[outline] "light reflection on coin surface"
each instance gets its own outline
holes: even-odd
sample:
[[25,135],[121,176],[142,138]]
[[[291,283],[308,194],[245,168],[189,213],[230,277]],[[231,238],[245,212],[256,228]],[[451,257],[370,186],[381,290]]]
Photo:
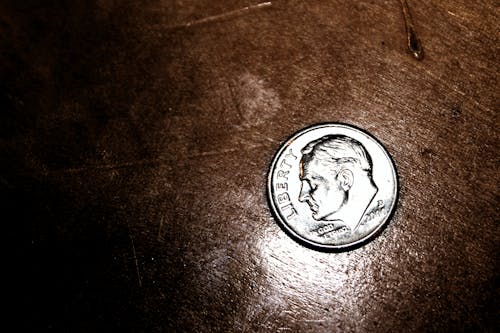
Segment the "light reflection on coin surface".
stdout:
[[296,133],[283,144],[274,157],[268,177],[268,195],[271,208],[276,218],[289,233],[297,239],[309,245],[325,249],[341,249],[359,244],[376,234],[389,219],[396,205],[398,184],[395,166],[387,151],[379,142],[366,132],[348,125],[331,123],[308,127]]

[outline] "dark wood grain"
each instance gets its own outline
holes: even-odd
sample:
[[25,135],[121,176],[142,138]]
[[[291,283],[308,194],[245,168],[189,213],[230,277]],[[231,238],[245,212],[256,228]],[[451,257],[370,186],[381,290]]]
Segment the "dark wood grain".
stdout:
[[[31,288],[13,293],[23,319],[16,324],[25,329],[85,332],[108,330],[180,332],[351,332],[496,331],[498,327],[499,192],[498,187],[498,8],[494,1],[409,1],[415,28],[425,50],[425,58],[418,62],[408,53],[400,1],[272,1],[271,7],[242,9],[257,4],[246,1],[99,1],[3,1],[0,5],[1,188],[4,195],[4,223],[12,225],[24,240],[12,245],[12,262],[30,261],[30,272],[23,277]],[[339,253],[322,253],[305,248],[288,237],[272,218],[265,197],[266,174],[274,152],[290,134],[308,125],[331,121],[351,124],[369,131],[383,143],[396,161],[400,180],[400,199],[393,220],[377,238],[359,249]]]

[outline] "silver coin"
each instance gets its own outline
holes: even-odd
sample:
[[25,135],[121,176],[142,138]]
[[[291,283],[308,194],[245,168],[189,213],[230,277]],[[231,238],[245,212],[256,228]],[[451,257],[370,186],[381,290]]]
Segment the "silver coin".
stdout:
[[359,129],[344,124],[326,123],[306,128],[291,136],[281,147],[275,155],[268,176],[268,194],[270,206],[275,217],[294,238],[308,245],[325,249],[342,249],[363,243],[376,234],[390,218],[396,205],[398,189],[396,169],[390,156],[386,150],[374,137]]

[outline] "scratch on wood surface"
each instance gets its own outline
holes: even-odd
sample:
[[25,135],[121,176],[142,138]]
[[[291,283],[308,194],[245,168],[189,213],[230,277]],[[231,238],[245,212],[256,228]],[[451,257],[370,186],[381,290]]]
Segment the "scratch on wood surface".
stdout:
[[160,224],[158,230],[157,240],[160,242],[163,242],[164,240],[162,234],[162,229],[164,221],[164,217],[162,216],[160,220]]
[[406,0],[400,0],[402,8],[405,25],[407,36],[407,45],[408,49],[415,59],[422,60],[424,56],[423,49],[420,41],[416,33],[412,19],[410,13],[408,4]]
[[71,168],[52,170],[48,170],[42,173],[46,175],[71,174],[76,174],[89,171],[111,171],[119,169],[123,169],[133,167],[144,165],[155,164],[160,164],[168,161],[162,158],[155,158],[153,159],[139,160],[135,161],[119,163],[100,164],[92,165],[88,165],[78,168]]
[[468,101],[471,102],[484,111],[486,111],[492,114],[496,114],[493,110],[488,107],[483,105],[479,102],[464,92],[455,85],[452,85],[448,83],[443,79],[430,71],[431,70],[425,69],[425,73],[437,81],[449,90],[452,90],[461,95]]
[[166,28],[169,30],[175,30],[199,25],[217,21],[225,19],[228,19],[242,15],[254,10],[270,7],[273,4],[270,2],[264,2],[254,5],[250,5],[239,9],[228,11],[220,14],[214,15],[200,19],[187,22],[187,23],[177,25]]
[[138,264],[138,260],[137,258],[136,251],[133,238],[132,235],[129,234],[130,239],[131,241],[133,253],[133,257],[136,269],[138,281],[139,287],[142,287],[142,281]]
[[235,106],[236,111],[240,120],[243,119],[243,113],[241,109],[241,104],[236,96],[236,94],[232,86],[229,82],[226,82],[226,83],[229,93],[231,100],[231,101]]
[[279,143],[280,141],[270,137],[264,137],[264,139],[272,143]]
[[[171,163],[172,162],[163,158],[155,158],[153,159],[141,160],[129,162],[104,164],[88,165],[78,168],[71,168],[52,170],[46,170],[40,173],[46,176],[50,176],[64,174],[77,174],[85,172],[96,171],[111,171],[119,169],[124,169],[144,165],[150,165],[159,164],[159,165]],[[218,155],[237,151],[239,149],[233,148],[226,149],[216,150],[210,151],[193,153],[192,157],[209,156]]]
[[229,149],[224,149],[208,151],[203,152],[195,153],[194,156],[211,156],[234,152],[238,150],[237,148],[227,148]]

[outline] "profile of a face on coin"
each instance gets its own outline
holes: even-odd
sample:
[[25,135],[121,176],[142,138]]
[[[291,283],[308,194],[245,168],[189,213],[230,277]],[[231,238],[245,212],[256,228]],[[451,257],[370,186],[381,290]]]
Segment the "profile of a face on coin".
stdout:
[[312,212],[312,217],[316,220],[335,221],[346,226],[351,230],[355,230],[359,223],[364,211],[375,195],[378,190],[371,177],[371,158],[364,148],[358,141],[343,135],[328,135],[311,142],[302,149],[302,157],[300,163],[300,172],[301,188],[298,201],[307,202]]
[[276,155],[270,170],[268,181],[268,193],[273,213],[282,226],[295,238],[309,245],[326,249],[337,249],[346,248],[360,243],[374,236],[388,220],[395,206],[397,195],[397,181],[395,167],[385,148],[376,140],[364,131],[347,125],[331,123],[313,126],[300,131],[291,137],[281,148]]

